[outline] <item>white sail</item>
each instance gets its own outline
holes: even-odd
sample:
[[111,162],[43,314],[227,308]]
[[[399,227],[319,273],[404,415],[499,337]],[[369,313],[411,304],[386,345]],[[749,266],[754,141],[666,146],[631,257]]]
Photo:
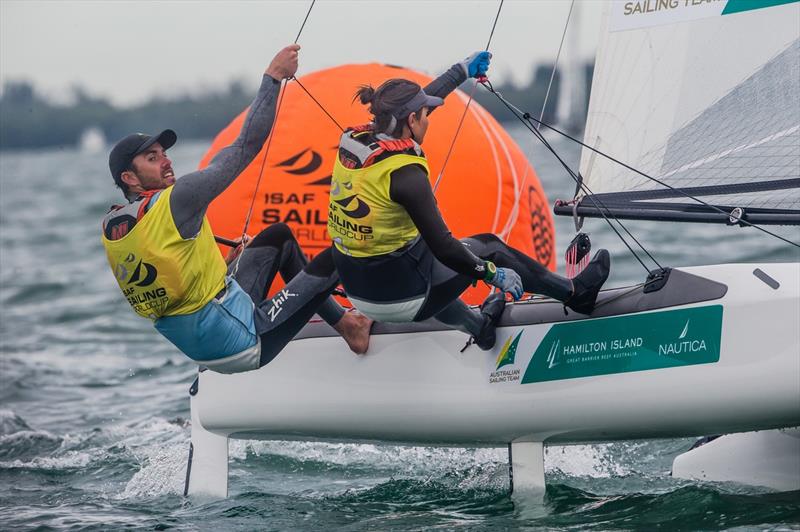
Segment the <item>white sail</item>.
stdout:
[[[687,190],[712,204],[800,211],[800,51],[800,4],[795,0],[658,0],[612,1],[607,8],[597,57],[584,142],[671,186]],[[585,183],[594,194],[618,192],[664,190],[661,186],[584,148],[580,168]],[[676,193],[629,195],[632,204],[651,201],[693,203]]]

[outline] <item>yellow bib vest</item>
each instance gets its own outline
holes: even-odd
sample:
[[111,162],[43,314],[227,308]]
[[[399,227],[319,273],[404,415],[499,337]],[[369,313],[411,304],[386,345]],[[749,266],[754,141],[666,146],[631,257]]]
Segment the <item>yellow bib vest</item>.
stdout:
[[428,164],[424,157],[405,154],[396,154],[364,168],[348,169],[336,158],[332,178],[328,217],[328,231],[337,249],[344,254],[356,257],[367,257],[385,254],[397,250],[420,234],[404,207],[392,200],[390,196],[390,172],[410,164],[420,164],[428,173]]
[[109,240],[103,235],[102,239],[109,263],[122,292],[136,313],[143,317],[155,320],[164,316],[190,314],[200,309],[215,297],[224,286],[227,267],[216,245],[208,220],[204,218],[199,234],[193,239],[183,239],[176,228],[170,207],[171,186],[162,191],[154,205],[136,224],[130,232],[118,240]]

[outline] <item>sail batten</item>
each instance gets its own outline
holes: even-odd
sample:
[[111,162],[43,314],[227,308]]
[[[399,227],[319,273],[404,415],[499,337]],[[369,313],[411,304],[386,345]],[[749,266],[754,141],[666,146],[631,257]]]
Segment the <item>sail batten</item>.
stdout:
[[[651,211],[660,220],[659,209],[670,204],[669,211],[698,212],[690,195],[723,209],[741,208],[751,212],[797,213],[800,221],[800,2],[737,2],[721,0],[692,9],[692,2],[663,3],[663,11],[634,11],[631,2],[612,1],[608,6],[596,62],[585,139],[594,148],[682,192],[676,194],[660,184],[584,148],[581,159],[581,174],[588,189],[599,198],[640,217]],[[586,197],[580,203],[590,211],[595,208]],[[700,205],[699,211],[715,211]]]

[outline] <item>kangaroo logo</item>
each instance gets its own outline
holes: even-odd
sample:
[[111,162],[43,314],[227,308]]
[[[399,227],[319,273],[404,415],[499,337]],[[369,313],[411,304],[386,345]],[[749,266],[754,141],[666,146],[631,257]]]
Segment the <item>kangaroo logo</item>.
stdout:
[[[366,216],[370,213],[370,209],[368,205],[355,194],[335,201],[334,202],[341,207],[341,212],[347,216],[353,218],[362,218]],[[348,206],[352,204],[354,199],[356,202],[355,208],[348,210]]]

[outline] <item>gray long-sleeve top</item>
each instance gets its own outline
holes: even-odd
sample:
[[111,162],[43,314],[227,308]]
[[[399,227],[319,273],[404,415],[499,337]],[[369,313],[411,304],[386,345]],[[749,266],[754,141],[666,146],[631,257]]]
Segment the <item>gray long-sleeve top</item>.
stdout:
[[170,199],[170,205],[175,223],[181,237],[186,239],[195,237],[199,232],[207,209],[211,202],[229,186],[252,161],[261,149],[269,134],[274,122],[277,98],[281,82],[265,74],[257,95],[251,105],[238,137],[234,142],[220,151],[206,168],[189,173],[176,180]]

